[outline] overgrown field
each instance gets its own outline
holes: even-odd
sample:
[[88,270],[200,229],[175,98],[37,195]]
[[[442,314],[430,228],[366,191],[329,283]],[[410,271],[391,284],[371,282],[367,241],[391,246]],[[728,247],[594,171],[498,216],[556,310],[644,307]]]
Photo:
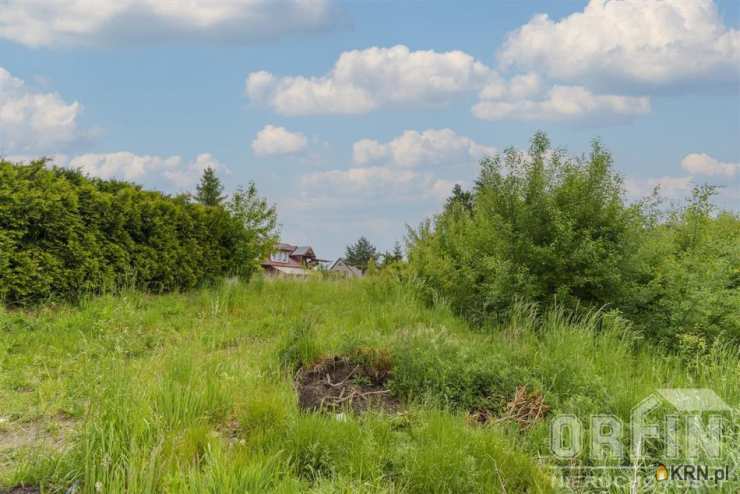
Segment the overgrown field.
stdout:
[[[137,292],[93,298],[76,307],[42,307],[32,312],[0,311],[0,491],[33,492],[384,492],[549,492],[559,490],[550,450],[548,420],[557,413],[572,413],[584,418],[600,412],[628,419],[632,407],[659,388],[710,388],[734,407],[740,402],[740,359],[737,349],[718,344],[691,356],[669,353],[642,341],[640,335],[614,313],[594,314],[574,319],[554,310],[538,315],[532,307],[517,306],[500,328],[472,329],[444,306],[426,307],[403,285],[379,278],[356,281],[263,281],[260,277],[247,284],[234,283],[184,294],[148,295]],[[737,466],[740,454],[736,437],[725,442],[720,463]],[[299,399],[300,386],[309,381],[320,399]],[[569,465],[589,465],[586,444],[584,454]],[[722,490],[735,493],[738,485],[726,483]],[[629,492],[624,483],[613,491]],[[629,466],[625,457],[614,463]]]

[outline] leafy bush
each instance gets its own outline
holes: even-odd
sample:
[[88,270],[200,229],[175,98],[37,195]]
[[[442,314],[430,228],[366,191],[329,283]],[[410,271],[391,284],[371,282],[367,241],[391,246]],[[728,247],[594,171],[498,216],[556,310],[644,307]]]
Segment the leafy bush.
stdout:
[[568,158],[562,151],[552,150],[545,134],[534,135],[528,154],[509,149],[501,156],[485,159],[472,194],[456,188],[441,214],[409,232],[409,267],[412,279],[429,302],[446,301],[455,312],[476,324],[494,325],[519,301],[576,310],[609,307],[621,310],[642,333],[676,347],[681,341],[704,342],[720,336],[740,342],[740,222],[737,214],[725,212],[716,215],[710,203],[712,187],[697,187],[689,206],[658,215],[648,200],[630,206],[625,200],[621,177],[613,171],[611,155],[595,140],[587,158]]
[[638,255],[641,262],[640,277],[633,285],[629,297],[624,304],[624,309],[639,327],[678,348],[690,346],[692,352],[705,352],[710,341],[719,338],[740,343],[740,220],[737,214],[725,211],[717,214],[710,201],[715,189],[711,187],[698,187],[686,206],[671,211],[663,218],[649,218],[653,225],[644,236]]
[[[228,209],[220,206],[210,207],[191,203],[187,196],[171,197],[159,192],[146,191],[135,185],[119,181],[88,178],[79,171],[47,167],[44,159],[27,164],[15,164],[0,160],[0,299],[11,305],[28,305],[51,299],[77,300],[83,294],[108,290],[126,286],[157,292],[191,288],[225,275],[251,276],[271,237],[270,232],[258,231],[243,212],[245,203],[254,206],[256,199],[251,189]],[[267,216],[274,219],[274,212],[265,206]]]
[[560,151],[551,151],[547,137],[542,133],[534,135],[528,155],[510,148],[504,155],[484,160],[471,202],[452,197],[443,213],[411,235],[410,262],[429,295],[442,296],[459,313],[478,324],[501,315],[518,300],[550,303],[556,300],[566,304],[584,303],[599,306],[619,299],[624,295],[625,281],[634,267],[634,256],[640,223],[639,209],[623,204],[620,178],[613,172],[611,157],[596,140],[588,159],[569,160]]

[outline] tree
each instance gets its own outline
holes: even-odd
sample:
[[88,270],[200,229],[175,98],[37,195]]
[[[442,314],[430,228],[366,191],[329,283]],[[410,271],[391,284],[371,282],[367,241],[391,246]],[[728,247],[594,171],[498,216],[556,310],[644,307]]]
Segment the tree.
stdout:
[[372,259],[375,262],[378,258],[377,248],[369,242],[363,235],[353,244],[347,246],[345,253],[345,262],[362,270],[363,272],[367,270],[369,261]]
[[385,267],[394,264],[403,260],[403,252],[400,243],[396,242],[392,251],[385,251],[382,255],[382,267]]
[[447,200],[445,206],[445,211],[449,210],[456,205],[461,205],[467,212],[472,212],[473,206],[473,196],[472,192],[463,190],[460,184],[456,184],[453,188],[451,196]]
[[239,254],[241,260],[238,274],[247,277],[258,267],[259,262],[269,254],[278,238],[277,231],[277,215],[275,207],[268,205],[266,199],[259,196],[255,184],[251,181],[246,189],[240,187],[232,195],[226,205],[226,209],[234,220],[242,226],[242,237],[237,242]]
[[207,206],[217,206],[221,204],[226,197],[222,195],[223,191],[223,187],[213,168],[209,166],[204,170],[200,182],[197,187],[197,192],[195,197],[197,202]]

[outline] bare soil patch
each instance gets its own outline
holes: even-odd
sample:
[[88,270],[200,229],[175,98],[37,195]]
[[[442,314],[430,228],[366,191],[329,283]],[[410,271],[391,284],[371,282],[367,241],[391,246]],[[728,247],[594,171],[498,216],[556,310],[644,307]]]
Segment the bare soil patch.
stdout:
[[[60,413],[52,417],[42,418],[26,422],[0,420],[0,472],[12,467],[17,458],[19,452],[26,450],[62,451],[69,446],[69,440],[78,425],[78,421],[67,414]],[[8,491],[13,493],[38,492],[34,487],[16,487]]]
[[400,404],[387,387],[387,383],[390,376],[390,368],[385,366],[371,366],[370,364],[356,363],[345,357],[336,356],[321,361],[312,367],[299,369],[295,379],[295,385],[301,409],[311,411],[334,410],[348,408],[357,413],[373,408],[393,411],[398,409]]
[[41,419],[28,422],[17,422],[3,421],[0,425],[0,458],[4,452],[21,448],[39,447],[57,450],[64,449],[66,437],[72,433],[76,425],[76,421],[68,415],[60,413],[50,419]]

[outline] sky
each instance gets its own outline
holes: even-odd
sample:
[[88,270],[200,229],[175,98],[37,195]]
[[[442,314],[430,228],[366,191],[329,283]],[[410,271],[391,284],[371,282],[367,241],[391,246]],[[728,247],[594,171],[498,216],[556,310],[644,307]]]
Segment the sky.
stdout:
[[321,258],[341,257],[345,246],[363,234],[381,249],[390,249],[412,227],[439,210],[455,183],[469,187],[476,178],[480,159],[514,146],[525,150],[533,133],[543,129],[555,145],[576,156],[586,153],[596,137],[612,152],[630,201],[645,196],[658,184],[665,198],[677,201],[689,195],[693,185],[708,183],[720,186],[716,202],[723,208],[740,211],[740,4],[735,0],[447,1],[425,0],[0,0],[0,155],[15,161],[50,155],[59,166],[80,168],[90,175],[128,180],[171,193],[193,191],[204,168],[215,167],[228,193],[252,181],[277,209],[282,241],[313,246]]

